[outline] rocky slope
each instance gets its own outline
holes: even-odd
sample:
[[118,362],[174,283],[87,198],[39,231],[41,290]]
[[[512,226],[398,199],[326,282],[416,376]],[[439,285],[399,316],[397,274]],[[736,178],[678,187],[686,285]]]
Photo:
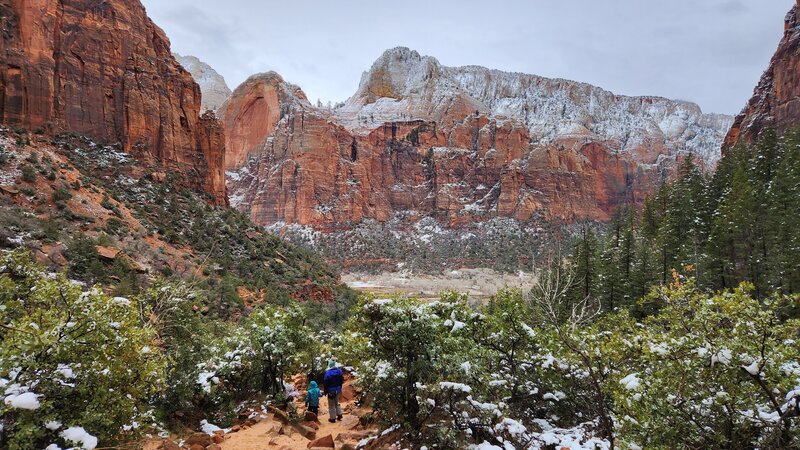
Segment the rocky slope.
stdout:
[[[0,127],[0,249],[23,247],[31,250],[35,259],[55,271],[70,270],[71,275],[90,283],[96,282],[116,288],[127,282],[146,287],[158,277],[202,278],[212,286],[219,286],[223,277],[229,285],[230,296],[215,299],[214,305],[224,317],[235,315],[263,300],[265,291],[282,293],[296,299],[332,302],[341,291],[337,272],[317,256],[294,246],[256,226],[245,216],[227,207],[210,207],[200,193],[175,185],[179,180],[175,175],[159,172],[161,164],[149,164],[124,153],[119,146],[100,145],[86,138],[67,134],[51,138]],[[77,265],[87,258],[100,264],[95,272],[103,277],[84,279],[75,273]],[[96,253],[76,255],[81,238],[90,239],[98,245]],[[131,274],[134,282],[118,273]]]
[[0,13],[4,36],[0,43],[0,121],[5,124],[52,133],[67,131],[86,135],[104,143],[120,143],[125,151],[140,159],[159,164],[163,170],[181,176],[185,185],[202,188],[219,204],[227,203],[223,167],[224,149],[223,128],[212,116],[201,116],[201,91],[189,73],[178,64],[170,52],[170,43],[163,31],[150,21],[140,1],[109,0],[101,2],[90,0],[0,0]]
[[183,56],[176,53],[174,55],[176,59],[193,77],[200,87],[202,95],[201,111],[213,110],[215,113],[231,95],[231,91],[223,77],[210,66],[196,57],[187,55]]
[[258,224],[297,223],[328,231],[346,229],[365,220],[385,222],[398,218],[414,221],[431,216],[447,226],[456,227],[500,217],[526,222],[537,219],[560,222],[606,219],[618,204],[640,201],[669,172],[676,159],[691,152],[702,162],[712,166],[719,156],[719,147],[731,120],[728,116],[704,115],[696,105],[658,98],[617,96],[587,84],[489,70],[477,67],[447,68],[434,59],[404,48],[388,50],[363,77],[357,93],[336,110],[312,107],[300,90],[274,75],[253,78],[235,92],[222,113],[233,157],[228,159],[229,181],[232,205],[249,214]]
[[732,146],[739,142],[753,142],[766,130],[772,128],[780,134],[789,128],[797,125],[800,118],[800,20],[798,16],[799,0],[785,18],[785,32],[776,52],[757,86],[751,99],[741,113],[737,116],[725,142],[726,146]]

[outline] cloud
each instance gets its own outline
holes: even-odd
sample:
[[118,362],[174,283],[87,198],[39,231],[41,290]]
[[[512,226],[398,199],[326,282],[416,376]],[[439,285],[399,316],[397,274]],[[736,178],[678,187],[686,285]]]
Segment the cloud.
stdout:
[[290,2],[275,0],[142,0],[152,17],[170,36],[175,52],[195,55],[212,65],[235,87],[252,73],[273,70],[304,89],[311,99],[342,101],[355,91],[363,71],[387,48],[404,45],[436,57],[445,65],[475,65],[589,82],[620,94],[655,95],[696,101],[707,111],[735,113],[745,104],[781,37],[783,15],[794,3],[790,0],[759,0],[757,7],[740,0],[674,0],[667,2],[632,0],[599,1],[593,0],[496,0],[490,3],[476,0],[407,0],[401,3],[369,0],[294,0]]
[[748,11],[748,7],[742,2],[738,0],[731,0],[722,2],[716,6],[716,10],[721,13],[726,14],[735,15],[744,13]]

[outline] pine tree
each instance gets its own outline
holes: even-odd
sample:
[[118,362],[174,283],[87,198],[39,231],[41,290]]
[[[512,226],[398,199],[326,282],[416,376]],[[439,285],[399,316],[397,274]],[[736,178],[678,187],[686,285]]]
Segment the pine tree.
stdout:
[[598,294],[599,264],[599,243],[596,235],[592,229],[587,224],[582,229],[580,241],[576,245],[576,249],[572,258],[575,276],[573,285],[570,290],[570,297],[573,302],[578,302],[586,298],[597,298]]

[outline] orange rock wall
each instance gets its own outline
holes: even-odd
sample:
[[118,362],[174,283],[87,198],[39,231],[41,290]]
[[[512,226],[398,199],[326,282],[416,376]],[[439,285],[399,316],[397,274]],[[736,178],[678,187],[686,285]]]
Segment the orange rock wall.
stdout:
[[0,121],[6,124],[55,133],[66,131],[84,134],[104,143],[120,143],[124,150],[139,158],[160,164],[165,170],[182,174],[189,185],[207,191],[218,204],[227,204],[222,161],[224,157],[224,130],[213,117],[200,118],[201,96],[199,87],[170,53],[170,43],[163,31],[148,18],[145,9],[138,0],[0,0],[0,23],[4,31],[0,45]]
[[734,124],[725,141],[725,146],[730,147],[739,142],[752,142],[768,129],[774,129],[780,134],[792,127],[800,125],[800,21],[798,17],[798,9],[800,9],[800,0],[786,16],[784,35],[774,56],[756,88],[752,97],[745,108],[736,118]]

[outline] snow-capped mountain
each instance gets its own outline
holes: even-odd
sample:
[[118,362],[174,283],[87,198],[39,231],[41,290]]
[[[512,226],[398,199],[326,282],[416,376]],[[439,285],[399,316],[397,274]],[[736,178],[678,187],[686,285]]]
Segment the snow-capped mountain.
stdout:
[[211,110],[216,112],[231,95],[231,91],[224,78],[210,66],[196,57],[188,55],[184,56],[174,53],[176,59],[192,76],[201,88],[202,94],[202,104],[201,106],[203,111]]
[[637,153],[642,163],[654,163],[661,154],[693,153],[711,166],[719,159],[721,143],[734,120],[731,116],[703,113],[698,105],[689,102],[649,96],[637,97],[617,95],[596,86],[562,79],[552,79],[528,74],[504,72],[477,66],[444,67],[434,58],[403,47],[399,47],[385,52],[363,76],[357,92],[335,114],[347,128],[363,134],[385,122],[396,120],[434,120],[446,126],[448,121],[457,120],[467,113],[476,111],[490,116],[510,118],[525,124],[528,128],[533,144],[540,145],[555,143],[569,144],[602,141],[615,151]]
[[542,220],[564,223],[586,220],[606,220],[619,205],[639,203],[675,170],[677,161],[692,153],[701,164],[711,169],[719,157],[722,140],[732,121],[732,117],[703,113],[696,104],[655,97],[622,97],[588,84],[474,67],[443,67],[436,59],[402,47],[386,51],[363,76],[356,94],[335,109],[314,107],[300,89],[273,73],[254,76],[237,89],[220,112],[226,131],[228,183],[231,203],[260,224],[301,224],[328,231],[346,229],[365,222],[416,221],[433,218],[446,226],[456,228],[498,219],[510,219],[525,223]]

